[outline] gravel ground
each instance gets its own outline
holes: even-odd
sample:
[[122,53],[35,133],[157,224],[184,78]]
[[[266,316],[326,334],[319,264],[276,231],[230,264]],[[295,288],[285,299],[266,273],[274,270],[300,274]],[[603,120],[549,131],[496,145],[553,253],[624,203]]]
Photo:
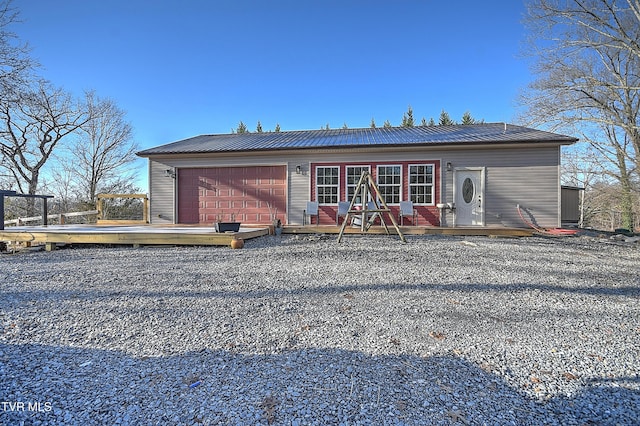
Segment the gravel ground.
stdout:
[[639,425],[640,411],[640,245],[587,237],[502,239],[479,237],[408,236],[406,245],[394,237],[347,235],[339,245],[334,236],[268,237],[247,241],[243,251],[220,247],[91,247],[0,255],[0,424],[243,425],[424,425],[439,424],[498,425]]

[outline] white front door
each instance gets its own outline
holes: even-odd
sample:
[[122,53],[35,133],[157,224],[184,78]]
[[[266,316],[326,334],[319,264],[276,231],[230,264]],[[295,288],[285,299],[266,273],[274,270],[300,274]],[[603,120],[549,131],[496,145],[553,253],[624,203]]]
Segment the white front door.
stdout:
[[484,192],[482,175],[483,176],[482,170],[468,170],[463,169],[455,171],[455,186],[454,190],[455,194],[455,226],[484,226],[484,208],[483,204]]

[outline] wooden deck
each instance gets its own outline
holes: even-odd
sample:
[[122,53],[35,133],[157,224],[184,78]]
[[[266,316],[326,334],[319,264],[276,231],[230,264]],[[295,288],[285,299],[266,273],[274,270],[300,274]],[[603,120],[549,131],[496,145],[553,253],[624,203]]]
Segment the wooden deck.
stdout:
[[210,245],[229,246],[232,239],[236,236],[245,240],[269,234],[269,227],[253,228],[241,228],[239,232],[233,233],[216,233],[213,227],[187,226],[154,226],[150,225],[130,226],[69,225],[64,226],[12,227],[0,231],[0,241],[43,243],[47,245],[47,249],[51,249],[57,244],[114,244],[137,245]]
[[[113,244],[136,245],[208,245],[229,246],[232,239],[236,236],[245,240],[271,234],[269,227],[242,227],[238,233],[218,233],[210,226],[159,226],[149,225],[127,226],[73,225],[57,225],[53,226],[29,226],[11,227],[0,231],[0,241],[45,244],[48,249],[53,249],[56,244]],[[401,232],[406,235],[439,235],[528,237],[533,235],[534,230],[522,228],[488,227],[443,228],[437,227],[401,226]],[[311,225],[301,226],[291,225],[283,227],[283,234],[338,234],[341,227],[330,225]],[[366,234],[386,234],[385,229],[381,226],[372,226]],[[347,227],[344,234],[361,234],[360,227]],[[395,228],[389,227],[390,234],[396,234]]]
[[[487,236],[520,237],[530,237],[536,232],[532,229],[524,228],[491,227],[458,227],[452,228],[448,227],[418,226],[400,226],[399,228],[404,235],[447,235],[470,236]],[[283,234],[303,234],[314,233],[337,234],[340,232],[340,227],[332,225],[312,225],[298,226],[292,225],[283,227]],[[373,226],[364,234],[386,234],[384,227],[380,226]],[[347,227],[344,234],[358,234],[362,233],[359,227]],[[388,227],[390,234],[397,234],[394,228],[391,226]]]

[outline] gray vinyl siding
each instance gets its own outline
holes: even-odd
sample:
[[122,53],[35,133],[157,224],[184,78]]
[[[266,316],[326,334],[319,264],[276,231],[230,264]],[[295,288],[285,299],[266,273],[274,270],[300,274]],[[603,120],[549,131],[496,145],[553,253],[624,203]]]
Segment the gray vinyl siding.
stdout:
[[[559,146],[548,147],[475,150],[467,150],[449,153],[444,161],[452,163],[453,168],[476,167],[484,167],[485,179],[484,209],[486,226],[497,226],[521,227],[525,226],[517,211],[517,204],[530,213],[540,227],[559,227]],[[453,174],[443,170],[445,177],[445,202],[453,202]],[[453,223],[450,212],[447,218],[449,224]]]
[[540,227],[559,227],[558,200],[558,171],[557,166],[529,166],[521,167],[516,170],[497,167],[488,168],[486,182],[486,192],[485,196],[486,204],[485,220],[487,225],[523,226],[523,222],[518,213],[517,206],[521,206],[524,212],[530,213],[531,217],[524,217],[535,220]]
[[152,224],[171,224],[175,223],[175,210],[174,191],[175,179],[166,176],[165,170],[172,168],[165,164],[149,160],[150,207],[150,220]]
[[[516,205],[520,204],[533,214],[538,225],[545,227],[555,227],[560,225],[559,144],[549,144],[524,147],[512,146],[444,149],[435,149],[431,147],[418,148],[350,149],[331,149],[302,151],[191,156],[160,156],[150,159],[151,223],[173,222],[175,209],[173,194],[174,180],[163,175],[165,170],[170,167],[210,167],[248,165],[287,165],[287,224],[301,224],[303,212],[309,199],[312,186],[310,168],[312,163],[324,162],[347,163],[360,165],[369,162],[386,162],[403,161],[418,162],[441,161],[441,170],[438,203],[453,202],[453,172],[446,172],[446,163],[451,161],[453,168],[485,168],[485,226],[525,226],[517,214]],[[448,213],[446,219],[447,227],[453,224],[452,213]],[[296,165],[302,165],[302,174],[296,174]]]
[[[303,214],[306,207],[306,202],[310,200],[310,175],[309,162],[302,159],[288,163],[288,172],[289,181],[287,198],[288,200],[288,212],[287,223],[302,223]],[[299,176],[296,172],[296,166],[301,165],[302,172]]]

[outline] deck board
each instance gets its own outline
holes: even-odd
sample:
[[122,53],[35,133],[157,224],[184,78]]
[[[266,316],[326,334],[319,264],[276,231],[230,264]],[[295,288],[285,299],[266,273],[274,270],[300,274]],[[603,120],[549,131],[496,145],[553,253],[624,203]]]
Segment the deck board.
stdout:
[[[530,237],[534,233],[532,229],[522,228],[494,227],[444,227],[422,226],[400,226],[401,232],[405,235],[426,235],[493,236]],[[283,228],[283,233],[288,234],[300,234],[315,233],[338,234],[341,227],[332,225],[306,225],[304,226],[287,226]],[[386,234],[385,228],[381,226],[372,226],[364,234]],[[357,227],[345,227],[345,234],[358,234],[363,233],[358,225]],[[389,233],[395,235],[397,234],[394,228],[389,227]]]
[[167,227],[149,226],[108,226],[86,225],[65,225],[63,226],[13,227],[0,231],[0,241],[28,242],[32,243],[101,244],[186,245],[230,245],[231,240],[236,236],[243,239],[250,239],[269,234],[269,228],[241,228],[239,232],[233,233],[216,233],[212,227],[171,226]]

